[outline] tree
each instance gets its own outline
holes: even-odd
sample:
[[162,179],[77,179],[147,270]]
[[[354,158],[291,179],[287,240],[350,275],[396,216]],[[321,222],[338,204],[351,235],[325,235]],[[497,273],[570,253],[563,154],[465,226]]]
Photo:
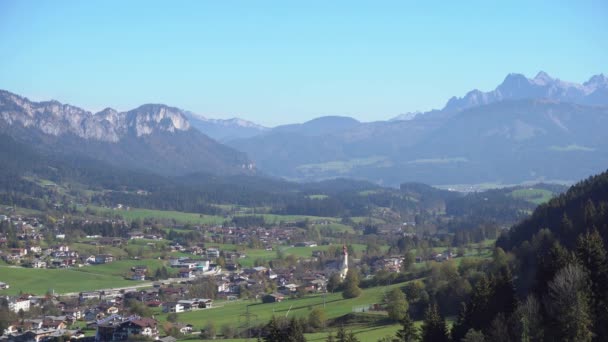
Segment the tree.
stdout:
[[286,341],[291,342],[306,342],[306,340],[304,336],[304,328],[302,323],[300,319],[294,318],[292,318],[289,323],[288,327],[287,328],[287,337]]
[[407,313],[409,305],[403,292],[399,288],[395,288],[389,292],[386,298],[387,311],[389,318],[395,321],[400,321]]
[[215,339],[215,338],[217,334],[216,327],[213,321],[209,321],[205,327],[202,335],[207,339]]
[[534,295],[529,295],[526,300],[519,304],[516,310],[515,315],[518,325],[517,334],[522,342],[542,341],[544,333],[541,311],[541,305]]
[[590,231],[580,235],[577,240],[576,255],[581,264],[585,269],[590,281],[590,303],[594,319],[594,324],[597,340],[604,340],[608,339],[608,261],[605,247],[602,239],[597,229]]
[[347,299],[359,297],[362,291],[359,287],[359,279],[357,271],[354,269],[349,269],[346,276],[344,280],[344,289],[342,294],[343,298]]
[[309,314],[308,318],[308,322],[309,326],[315,329],[320,329],[325,327],[326,319],[326,315],[324,310],[320,307],[315,307]]
[[327,290],[333,293],[335,291],[340,287],[341,279],[340,280],[340,275],[336,272],[337,273],[333,273],[330,277],[327,284]]
[[281,329],[277,320],[275,316],[272,316],[272,317],[268,324],[266,325],[265,330],[267,335],[265,336],[264,341],[267,342],[283,342],[287,340],[287,338]]
[[462,342],[485,342],[486,340],[484,334],[480,331],[472,329],[470,329],[461,341]]
[[338,329],[337,333],[336,331],[336,342],[346,342],[346,340],[347,336],[343,326],[340,326]]
[[592,324],[588,295],[587,278],[583,269],[578,264],[569,264],[558,272],[554,278],[549,284],[548,305],[548,310],[551,318],[555,323],[554,328],[550,332],[555,335],[555,338],[564,341],[576,341],[584,342],[592,340],[593,334],[591,330]]
[[418,330],[415,326],[408,313],[406,312],[404,316],[403,316],[401,320],[402,328],[396,332],[396,337],[392,340],[395,342],[413,342],[418,340]]
[[415,255],[410,251],[409,251],[405,253],[403,262],[402,263],[402,270],[405,272],[409,271],[414,263],[415,261]]
[[440,315],[438,307],[436,303],[428,306],[428,308],[425,315],[425,319],[422,326],[422,342],[446,342],[450,341],[447,330],[447,327],[444,318]]
[[170,322],[174,323],[178,321],[178,314],[173,312],[168,314],[166,319],[169,323]]
[[222,326],[220,331],[224,338],[230,339],[235,337],[236,336],[236,332],[235,328],[231,325],[230,324],[226,324]]
[[148,317],[152,316],[152,313],[151,309],[144,304],[136,300],[129,300],[128,305],[129,311],[133,314],[143,317]]

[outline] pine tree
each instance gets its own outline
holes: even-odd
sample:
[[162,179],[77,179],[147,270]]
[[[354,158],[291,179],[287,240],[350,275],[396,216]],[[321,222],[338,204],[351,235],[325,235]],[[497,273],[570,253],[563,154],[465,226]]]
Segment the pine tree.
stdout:
[[306,340],[304,336],[304,329],[300,319],[292,318],[289,323],[289,325],[287,329],[287,341],[290,342],[305,342]]
[[346,342],[359,342],[358,338],[356,338],[356,337],[352,331],[350,331],[347,335],[345,341]]
[[402,328],[396,332],[396,338],[393,340],[396,342],[413,342],[418,340],[418,330],[415,326],[408,313],[406,313],[401,320]]
[[452,327],[451,332],[452,340],[456,342],[461,341],[465,336],[472,328],[470,325],[470,320],[467,316],[469,312],[465,303],[461,303],[461,308],[458,316],[456,321]]
[[494,278],[491,299],[489,305],[489,313],[492,317],[499,313],[503,313],[508,316],[515,310],[517,302],[515,288],[511,271],[508,266],[501,269],[498,275]]
[[340,326],[336,334],[336,341],[339,342],[346,342],[346,333],[343,326]]
[[596,340],[600,341],[604,341],[608,339],[608,278],[608,262],[606,252],[603,241],[598,231],[594,230],[580,235],[577,242],[576,254],[580,262],[585,269],[590,281],[590,306],[591,304],[594,320],[594,325],[596,332]]
[[265,329],[267,334],[264,338],[264,342],[283,342],[287,339],[286,338],[285,334],[283,333],[275,316],[272,316],[271,320],[269,322],[266,326]]
[[425,319],[422,326],[422,342],[446,342],[450,341],[447,330],[447,327],[444,318],[440,314],[436,303],[429,306],[425,315]]

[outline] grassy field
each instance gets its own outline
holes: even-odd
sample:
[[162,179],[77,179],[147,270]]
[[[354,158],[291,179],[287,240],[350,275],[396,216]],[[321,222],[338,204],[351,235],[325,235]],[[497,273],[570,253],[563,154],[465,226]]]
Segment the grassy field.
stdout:
[[227,219],[221,216],[207,215],[192,213],[187,213],[175,211],[168,211],[132,208],[129,210],[116,210],[108,208],[92,207],[98,212],[112,217],[115,216],[119,216],[126,220],[132,221],[133,220],[150,218],[161,219],[174,220],[177,222],[184,224],[190,223],[191,224],[203,224],[212,225],[221,224]]
[[[252,314],[251,325],[262,324],[266,323],[273,315],[287,317],[306,317],[314,307],[324,307],[324,295],[313,295],[298,299],[287,299],[280,303],[269,303],[265,304],[258,301],[242,300],[217,303],[215,308],[203,310],[180,313],[178,321],[192,324],[195,329],[203,328],[210,320],[217,326],[230,325],[237,327],[243,326],[245,322],[243,315],[247,310]],[[377,303],[381,301],[385,293],[396,287],[404,286],[403,283],[365,289],[360,297],[351,299],[343,299],[341,293],[330,293],[325,296],[325,310],[327,318],[335,318],[352,312],[354,307]],[[162,321],[166,321],[166,314],[161,314],[158,318]]]
[[325,224],[321,225],[316,225],[314,226],[320,229],[323,228],[328,228],[333,231],[336,232],[342,232],[342,233],[346,232],[351,234],[355,234],[355,230],[351,226],[340,223],[334,222],[332,222],[326,225]]
[[[396,331],[400,329],[400,325],[396,324],[390,324],[392,325],[372,326],[354,326],[344,327],[347,332],[352,331],[357,338],[362,342],[375,341],[385,336],[389,336],[394,337]],[[329,330],[325,332],[311,333],[305,334],[306,340],[312,342],[322,342],[326,341],[328,335],[331,331],[335,338],[336,331]],[[224,342],[246,342],[248,339],[223,339]],[[421,326],[421,322],[414,322],[417,326]],[[254,341],[256,338],[252,338],[248,341]]]
[[537,205],[547,202],[555,195],[550,191],[543,189],[527,188],[529,189],[520,189],[512,191],[510,195],[514,198],[522,199]]
[[122,277],[130,271],[131,267],[139,265],[143,265],[147,266],[150,272],[154,272],[158,268],[165,266],[169,272],[177,273],[177,270],[169,268],[164,260],[150,259],[145,259],[143,260],[119,260],[106,264],[85,266],[74,270],[79,272],[93,274],[112,276]]
[[297,170],[305,175],[309,175],[330,172],[345,173],[350,171],[355,168],[372,166],[377,167],[387,167],[392,165],[392,163],[387,157],[381,156],[372,156],[367,158],[358,158],[346,160],[340,160],[314,164],[305,164],[297,166]]
[[7,290],[0,290],[0,295],[6,294],[14,295],[19,293],[20,291],[42,295],[51,289],[58,293],[64,293],[77,292],[100,289],[131,286],[142,282],[127,280],[120,276],[113,275],[106,272],[89,272],[73,269],[40,269],[20,268],[0,266],[0,280],[9,284],[10,288]]
[[[174,220],[179,223],[184,224],[217,225],[221,225],[226,221],[230,221],[233,217],[229,217],[172,211],[155,210],[147,209],[131,208],[128,210],[116,210],[108,208],[96,207],[90,207],[99,213],[110,217],[119,216],[128,221],[140,219],[142,220],[147,218],[165,220]],[[307,220],[313,221],[322,220],[336,222],[338,218],[300,215],[255,214],[258,216],[263,216],[265,221],[268,223],[293,222]],[[235,215],[238,216],[249,216],[247,215]]]

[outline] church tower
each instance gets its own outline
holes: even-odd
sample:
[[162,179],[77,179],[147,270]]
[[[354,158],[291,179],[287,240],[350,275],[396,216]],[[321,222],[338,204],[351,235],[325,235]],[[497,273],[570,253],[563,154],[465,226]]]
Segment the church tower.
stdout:
[[347,245],[343,245],[343,261],[340,270],[340,276],[342,280],[344,280],[348,271],[348,250],[346,246]]

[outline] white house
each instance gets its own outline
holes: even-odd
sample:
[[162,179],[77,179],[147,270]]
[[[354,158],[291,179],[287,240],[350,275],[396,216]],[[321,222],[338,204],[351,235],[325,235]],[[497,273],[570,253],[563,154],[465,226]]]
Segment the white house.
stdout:
[[175,302],[168,302],[163,304],[163,312],[168,313],[179,313],[184,312],[184,307],[182,304]]
[[14,300],[9,300],[9,310],[14,312],[18,314],[21,309],[25,312],[26,312],[30,310],[30,300],[28,299],[16,299]]

